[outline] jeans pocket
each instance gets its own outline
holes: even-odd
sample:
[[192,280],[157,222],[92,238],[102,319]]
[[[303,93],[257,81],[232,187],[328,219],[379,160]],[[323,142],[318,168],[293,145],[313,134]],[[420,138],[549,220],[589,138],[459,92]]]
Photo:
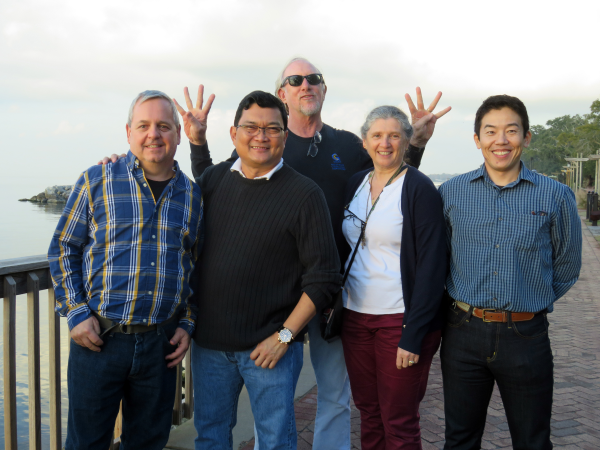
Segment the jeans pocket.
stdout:
[[548,322],[546,314],[541,314],[528,321],[518,322],[513,322],[512,327],[516,335],[524,339],[535,339],[547,335],[548,331]]
[[446,325],[453,328],[457,328],[463,325],[468,318],[469,314],[456,306],[449,306],[447,313]]

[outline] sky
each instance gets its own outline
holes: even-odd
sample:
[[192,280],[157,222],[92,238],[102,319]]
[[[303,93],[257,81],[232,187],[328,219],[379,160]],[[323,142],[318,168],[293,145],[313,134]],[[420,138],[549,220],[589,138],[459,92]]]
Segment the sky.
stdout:
[[[426,150],[421,169],[425,173],[462,173],[476,168],[483,160],[473,141],[473,118],[480,103],[491,94],[510,94],[521,98],[528,108],[531,124],[541,124],[561,115],[585,114],[600,95],[599,21],[600,1],[540,2],[526,0],[493,2],[463,0],[414,2],[372,0],[367,2],[305,0],[301,2],[221,0],[122,1],[83,2],[79,0],[5,0],[0,3],[0,121],[2,161],[7,164],[0,183],[29,183],[36,192],[52,184],[72,184],[81,172],[103,156],[128,151],[125,126],[130,101],[144,89],[159,89],[182,102],[184,85],[194,93],[201,82],[216,98],[208,122],[208,138],[214,161],[225,160],[233,148],[228,134],[236,107],[243,96],[256,88],[273,92],[275,79],[289,58],[300,56],[310,59],[324,74],[328,89],[322,113],[324,123],[356,133],[370,109],[383,104],[396,105],[409,112],[403,96],[421,86],[427,105],[438,91],[444,92],[438,108],[452,106],[452,111],[440,120]],[[188,142],[184,136],[176,157],[184,171],[190,175]]]

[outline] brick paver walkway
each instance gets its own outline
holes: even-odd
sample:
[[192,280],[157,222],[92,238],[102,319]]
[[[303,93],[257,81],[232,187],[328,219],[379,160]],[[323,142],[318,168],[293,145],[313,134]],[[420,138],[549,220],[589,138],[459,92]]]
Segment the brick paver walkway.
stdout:
[[[548,316],[551,324],[550,335],[555,360],[555,383],[552,428],[552,441],[556,449],[600,450],[600,246],[583,223],[583,267],[579,281],[567,294],[555,304],[555,311]],[[421,421],[423,450],[442,448],[444,443],[444,413],[440,361],[436,354],[431,370],[426,397],[421,404]],[[488,410],[487,421],[482,449],[512,448],[510,437],[501,399],[496,388]],[[296,402],[295,408],[298,433],[298,450],[311,449],[316,411],[316,387]],[[353,404],[352,411],[352,449],[360,449],[360,415]],[[251,450],[254,444],[253,440],[240,446],[244,450]]]

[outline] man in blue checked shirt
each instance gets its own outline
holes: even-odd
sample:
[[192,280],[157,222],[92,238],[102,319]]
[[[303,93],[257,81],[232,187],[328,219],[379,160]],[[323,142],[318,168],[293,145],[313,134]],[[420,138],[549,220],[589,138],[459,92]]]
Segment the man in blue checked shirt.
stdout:
[[202,215],[200,188],[183,174],[174,158],[180,139],[179,115],[170,97],[159,91],[146,91],[139,94],[131,104],[126,128],[130,151],[126,157],[111,165],[95,166],[83,172],[73,189],[53,237],[48,255],[56,296],[56,311],[67,318],[72,337],[68,368],[69,409],[66,450],[91,449],[105,450],[109,447],[121,399],[123,403],[122,445],[129,449],[163,449],[168,440],[175,392],[176,366],[185,356],[195,324],[195,315],[187,301],[191,293],[189,278],[195,262]]
[[553,360],[548,333],[547,314],[553,310],[553,303],[565,294],[578,279],[581,265],[581,226],[573,192],[565,185],[527,169],[521,161],[522,150],[532,140],[526,108],[518,98],[498,94],[485,100],[476,113],[474,139],[485,160],[480,168],[452,179],[441,186],[451,257],[447,288],[451,303],[441,348],[446,424],[446,449],[480,449],[488,405],[495,381],[499,387],[507,417],[514,449],[551,449],[550,433],[553,387]]

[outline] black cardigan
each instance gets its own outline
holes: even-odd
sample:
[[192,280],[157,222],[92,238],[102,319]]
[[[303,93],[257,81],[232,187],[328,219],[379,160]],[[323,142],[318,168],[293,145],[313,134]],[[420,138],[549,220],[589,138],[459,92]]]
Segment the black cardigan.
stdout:
[[[413,167],[408,167],[401,195],[401,208],[403,216],[403,224],[401,240],[400,267],[405,308],[402,336],[398,346],[405,350],[419,355],[424,336],[429,332],[441,329],[443,324],[443,314],[442,303],[447,267],[447,254],[446,235],[441,196],[429,178]],[[365,170],[356,174],[350,179],[346,188],[345,204],[349,204],[369,170]],[[345,262],[350,252],[350,247],[347,243],[343,257]]]

